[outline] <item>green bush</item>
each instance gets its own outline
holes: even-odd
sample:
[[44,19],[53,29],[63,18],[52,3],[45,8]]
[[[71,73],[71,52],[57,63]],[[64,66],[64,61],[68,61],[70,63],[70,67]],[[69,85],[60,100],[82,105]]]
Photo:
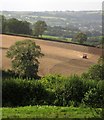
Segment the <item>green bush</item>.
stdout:
[[29,80],[15,79],[11,79],[9,80],[5,80],[3,81],[2,90],[3,93],[2,97],[3,103],[2,102],[3,106],[18,106],[33,105],[37,105],[46,104],[47,102],[47,97],[49,96],[49,92],[45,90],[44,86],[40,83],[37,81],[33,80]]
[[66,77],[59,75],[49,75],[42,78],[40,79],[42,80],[32,80],[17,78],[10,78],[3,80],[2,88],[3,96],[2,95],[3,101],[3,106],[10,106],[12,107],[17,106],[36,105],[47,105],[66,106],[72,106],[70,105],[76,106],[80,106],[80,104],[85,103],[85,105],[94,106],[95,104],[98,108],[104,101],[104,81],[90,80],[89,78],[89,80],[82,77],[80,77],[76,75],[68,77]]
[[59,75],[50,75],[43,77],[40,81],[40,82],[45,88],[46,89],[50,92],[50,98],[48,99],[48,103],[49,105],[64,106],[68,106],[72,105],[72,102],[74,106],[79,106],[82,101],[82,100],[87,92],[92,89],[95,88],[99,87],[100,90],[102,83],[100,83],[100,81],[98,86],[98,81],[94,80],[90,80],[89,78],[89,80],[82,77],[80,77],[76,75],[68,77],[66,77]]
[[50,92],[49,96],[50,95],[48,102],[50,106],[50,102],[51,104],[52,105],[63,106],[63,93],[65,82],[67,81],[67,77],[65,77],[61,75],[48,75],[44,77],[39,81],[43,84],[41,85],[45,85],[43,86]]
[[91,66],[88,71],[87,73],[83,73],[82,76],[83,77],[88,79],[99,80],[104,80],[104,64],[96,64],[92,66]]
[[[88,92],[85,94],[85,98],[83,100],[85,104],[92,107],[102,107],[103,104],[104,102],[103,96],[104,96],[104,93],[102,93],[102,91],[98,90],[98,89],[94,88],[88,91]],[[104,91],[103,92],[104,92]]]
[[65,98],[64,95],[64,89],[58,88],[55,90],[55,94],[54,92],[55,96],[54,105],[59,106],[66,106],[66,102],[64,98]]
[[80,77],[79,77],[76,75],[72,76],[71,76],[67,82],[66,82],[64,90],[64,94],[65,100],[67,105],[70,105],[70,101],[75,101],[76,103],[81,102],[82,99],[84,95],[83,89],[84,85],[83,87],[83,82]]
[[17,75],[16,75],[14,71],[8,70],[0,70],[0,71],[2,74],[3,81],[5,79],[10,79],[8,78],[14,77],[15,78],[19,76]]
[[99,107],[104,108],[104,82],[101,81],[97,83],[95,88],[88,89],[90,90],[85,93],[85,98],[84,96],[83,102],[87,105],[93,107]]
[[45,86],[46,90],[47,89],[54,92],[55,90],[59,88],[62,89],[64,88],[64,85],[67,80],[67,77],[65,77],[61,75],[48,75],[44,77],[39,81]]

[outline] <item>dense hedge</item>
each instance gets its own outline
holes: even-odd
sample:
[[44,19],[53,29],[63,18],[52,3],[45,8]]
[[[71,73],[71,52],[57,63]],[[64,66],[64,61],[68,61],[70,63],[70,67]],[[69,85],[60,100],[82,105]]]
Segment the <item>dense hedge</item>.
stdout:
[[4,80],[3,83],[2,90],[3,94],[2,97],[3,103],[2,101],[4,107],[5,106],[20,106],[33,105],[44,104],[47,100],[46,101],[48,94],[48,93],[42,84],[37,81],[29,80],[13,79],[9,79],[11,80]]
[[69,106],[73,105],[74,106],[78,106],[83,103],[86,105],[89,105],[93,107],[95,106],[98,107],[102,107],[102,106],[104,102],[104,81],[89,80],[83,79],[83,78],[76,75],[70,76],[71,77],[66,77],[58,75],[50,75],[45,77],[40,80],[25,80],[21,79],[9,78],[8,80],[4,80],[3,83],[2,90],[3,88],[3,97],[2,95],[3,101],[3,106],[10,106],[12,107],[17,106],[36,105],[48,105],[65,106]]
[[99,81],[96,85],[96,86],[90,89],[86,92],[84,96],[83,101],[86,105],[94,107],[100,107],[104,108],[104,81]]

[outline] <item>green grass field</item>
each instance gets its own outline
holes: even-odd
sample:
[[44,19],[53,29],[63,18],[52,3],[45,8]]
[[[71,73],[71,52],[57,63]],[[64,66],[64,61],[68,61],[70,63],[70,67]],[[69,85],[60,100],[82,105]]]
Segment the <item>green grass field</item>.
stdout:
[[98,118],[101,116],[97,115],[97,113],[93,110],[92,110],[89,108],[82,108],[78,107],[80,108],[70,107],[64,107],[48,106],[27,106],[25,107],[9,108],[2,108],[2,118],[92,118],[96,117]]
[[43,35],[42,34],[42,38],[46,38],[54,40],[59,40],[64,41],[71,42],[71,39],[73,38],[64,38],[56,36]]

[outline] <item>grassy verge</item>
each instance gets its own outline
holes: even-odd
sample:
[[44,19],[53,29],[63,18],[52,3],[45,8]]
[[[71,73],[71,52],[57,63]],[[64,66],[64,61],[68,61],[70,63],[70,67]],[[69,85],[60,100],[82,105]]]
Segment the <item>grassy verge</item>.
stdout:
[[94,110],[93,108],[92,110],[89,108],[82,108],[78,107],[80,108],[70,107],[64,107],[48,106],[28,106],[24,107],[10,108],[2,108],[2,118],[95,118],[95,117],[99,118],[99,114],[98,116],[97,114]]

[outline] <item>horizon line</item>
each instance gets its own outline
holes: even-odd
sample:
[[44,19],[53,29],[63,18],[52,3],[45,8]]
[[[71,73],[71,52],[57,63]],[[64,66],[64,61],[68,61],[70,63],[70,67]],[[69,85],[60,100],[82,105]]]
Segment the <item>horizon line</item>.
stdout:
[[37,10],[33,11],[35,10],[0,10],[2,12],[6,11],[9,12],[75,12],[88,11],[103,11],[100,9],[96,9],[98,10],[43,10],[45,11],[41,10],[42,11]]

